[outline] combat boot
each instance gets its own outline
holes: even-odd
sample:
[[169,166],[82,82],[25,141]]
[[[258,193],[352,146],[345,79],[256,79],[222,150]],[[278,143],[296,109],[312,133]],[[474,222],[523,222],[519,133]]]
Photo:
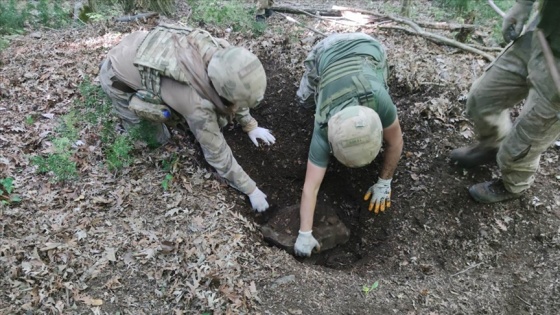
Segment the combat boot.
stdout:
[[255,16],[256,22],[263,23],[265,23],[267,18],[269,18],[273,13],[274,12],[270,9],[265,9],[264,12],[264,14],[258,14]]
[[475,146],[465,147],[455,149],[451,152],[450,157],[452,162],[457,162],[458,165],[466,168],[470,168],[486,164],[496,160],[496,156],[499,148],[488,147],[484,147],[480,145],[473,145]]
[[496,179],[498,180],[489,181],[473,185],[469,189],[469,193],[477,202],[484,203],[493,203],[505,201],[519,198],[521,195],[521,193],[513,193],[508,191],[505,187],[502,179]]

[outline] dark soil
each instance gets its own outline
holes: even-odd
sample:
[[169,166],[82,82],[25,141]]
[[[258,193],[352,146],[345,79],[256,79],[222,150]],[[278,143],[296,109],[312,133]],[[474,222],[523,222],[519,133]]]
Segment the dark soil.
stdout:
[[[493,205],[481,205],[471,200],[466,188],[473,184],[491,179],[499,173],[496,165],[489,165],[466,171],[449,163],[448,154],[452,148],[467,145],[454,125],[442,123],[411,110],[415,102],[424,102],[437,95],[438,90],[408,92],[405,88],[390,83],[390,91],[397,107],[404,136],[405,148],[393,182],[392,207],[378,216],[369,212],[362,195],[376,181],[382,158],[381,154],[370,166],[358,169],[345,168],[333,158],[319,193],[319,200],[334,207],[338,215],[351,231],[350,239],[346,244],[299,261],[367,276],[374,272],[377,276],[397,278],[405,283],[412,278],[444,282],[435,286],[437,291],[453,290],[453,282],[447,282],[448,277],[453,277],[466,286],[481,282],[479,289],[486,290],[495,285],[509,291],[507,301],[500,301],[500,309],[512,314],[530,313],[538,308],[520,296],[526,296],[537,301],[544,299],[538,294],[550,283],[549,275],[540,277],[530,271],[536,281],[526,282],[519,265],[531,265],[545,273],[559,273],[552,260],[538,266],[537,260],[551,256],[557,257],[558,243],[552,241],[559,218],[550,213],[555,206],[545,208],[542,204],[554,204],[558,183],[554,183],[554,189],[548,189],[551,177],[539,176],[534,187],[519,200]],[[262,215],[255,215],[255,220],[263,225],[271,214],[299,202],[304,180],[308,148],[313,126],[313,109],[306,109],[297,105],[294,99],[300,74],[287,72],[272,59],[264,59],[263,63],[269,76],[267,94],[264,102],[253,114],[261,126],[272,130],[277,140],[276,145],[256,149],[238,127],[225,133],[234,153],[242,166],[268,196],[272,208]],[[466,309],[496,310],[490,299],[481,299],[479,306],[469,305]],[[472,269],[497,269],[488,275],[460,278]],[[412,300],[422,303],[432,292],[426,289]],[[547,301],[541,310],[545,313],[550,314],[550,300],[546,297]],[[539,252],[538,258],[524,254],[533,251]],[[534,204],[534,195],[539,196],[541,204]],[[465,105],[457,104],[456,112]],[[404,306],[396,303],[402,312]]]

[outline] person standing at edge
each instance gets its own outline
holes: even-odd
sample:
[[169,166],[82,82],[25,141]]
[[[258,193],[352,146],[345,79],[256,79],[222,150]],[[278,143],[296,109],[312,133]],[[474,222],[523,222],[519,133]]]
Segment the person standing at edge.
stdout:
[[[530,15],[535,0],[517,0],[516,4],[507,12],[502,25],[502,32],[506,42],[513,41],[473,84],[469,92],[467,103],[467,114],[473,122],[478,141],[475,145],[456,149],[451,152],[451,160],[464,167],[473,167],[497,160],[502,176],[498,179],[473,185],[469,189],[470,195],[477,201],[483,203],[494,203],[518,198],[533,184],[541,155],[560,135],[560,96],[552,78],[551,71],[556,71],[560,65],[560,2],[553,0],[542,0],[538,14],[525,33],[521,35],[522,30]],[[544,35],[553,53],[556,70],[550,68],[545,59],[538,35],[539,31]],[[509,109],[520,103],[524,98],[526,101],[521,113],[512,128]]]
[[235,188],[248,195],[252,206],[258,212],[265,211],[269,206],[265,195],[236,161],[221,132],[222,128],[234,117],[255,145],[259,146],[258,139],[269,145],[274,143],[275,139],[268,129],[259,127],[257,121],[249,114],[249,109],[257,106],[264,96],[266,85],[266,76],[263,66],[256,56],[244,48],[231,46],[226,40],[212,37],[207,31],[168,25],[160,25],[149,32],[139,31],[129,34],[116,46],[110,50],[100,69],[100,80],[102,88],[112,100],[114,110],[127,130],[140,124],[142,120],[146,121],[160,144],[166,143],[171,136],[166,125],[170,116],[177,116],[185,120],[201,147],[205,158],[212,167]]
[[363,167],[370,164],[379,153],[383,140],[385,141],[384,159],[377,183],[370,187],[364,196],[364,200],[370,199],[369,210],[377,213],[391,206],[391,182],[401,154],[403,145],[402,134],[396,108],[387,90],[387,78],[388,70],[385,51],[379,42],[364,33],[332,34],[314,46],[304,63],[306,70],[301,80],[297,96],[300,102],[316,108],[314,128],[308,157],[307,168],[300,206],[300,230],[294,249],[297,256],[310,256],[313,249],[321,246],[312,234],[313,218],[319,189],[325,175],[331,151],[339,162],[348,167]]

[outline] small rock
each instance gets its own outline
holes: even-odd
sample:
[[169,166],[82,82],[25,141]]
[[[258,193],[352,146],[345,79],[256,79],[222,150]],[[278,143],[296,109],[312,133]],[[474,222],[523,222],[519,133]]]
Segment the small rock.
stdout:
[[[284,249],[290,253],[294,252],[293,248],[298,235],[299,225],[299,205],[293,205],[277,211],[269,220],[268,223],[261,227],[261,231],[264,237],[265,241]],[[313,235],[321,245],[321,251],[331,249],[348,241],[350,236],[350,231],[338,217],[335,211],[332,207],[318,203],[315,210],[313,230]]]
[[303,314],[303,311],[299,309],[289,309],[288,312],[293,315],[299,315]]
[[278,286],[293,282],[295,281],[295,275],[287,275],[289,276],[284,276],[279,278],[272,282],[271,287],[272,288],[274,289],[275,288]]
[[42,37],[42,33],[40,32],[34,32],[30,34],[30,37],[34,38],[39,39]]

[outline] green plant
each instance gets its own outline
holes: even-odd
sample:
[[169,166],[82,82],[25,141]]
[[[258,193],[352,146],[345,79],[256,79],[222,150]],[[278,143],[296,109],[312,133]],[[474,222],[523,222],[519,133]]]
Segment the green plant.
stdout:
[[27,115],[25,119],[25,123],[29,125],[32,125],[35,121],[33,116],[31,115]]
[[27,11],[18,9],[17,3],[15,0],[11,0],[7,3],[4,1],[0,2],[0,34],[8,34],[21,33],[23,30],[27,16]]
[[133,148],[131,140],[127,135],[118,135],[112,143],[108,144],[105,150],[106,154],[106,159],[109,170],[114,171],[119,170],[131,164],[132,159],[130,155],[130,152]]
[[12,195],[12,192],[14,188],[13,183],[14,178],[8,177],[0,180],[0,198],[1,204],[5,205],[8,204],[21,201],[21,198],[17,195]]
[[[11,1],[0,1],[0,34],[10,35],[13,34],[20,34],[24,32],[24,28],[26,24],[37,26],[41,25],[54,28],[59,28],[67,25],[72,22],[69,11],[65,11],[63,7],[57,2],[51,5],[49,0],[41,0],[36,4],[30,1],[23,5],[21,1],[9,0]],[[32,15],[31,12],[38,12]]]
[[258,34],[263,32],[266,27],[266,23],[259,23],[255,21],[255,10],[253,9],[247,10],[244,1],[240,0],[232,0],[228,1],[218,0],[188,0],[189,3],[193,9],[192,19],[197,22],[223,27],[230,27],[235,31],[246,33],[251,32]]
[[67,114],[61,117],[60,123],[56,129],[56,131],[61,137],[69,139],[72,143],[78,139],[79,132],[77,127],[78,121],[78,113],[74,110],[72,110]]
[[162,163],[162,167],[163,171],[168,172],[162,181],[161,185],[164,191],[168,190],[169,186],[172,182],[174,178],[173,174],[176,167],[179,161],[179,157],[174,154],[172,154],[169,160],[163,160]]
[[362,289],[362,290],[366,295],[366,297],[369,293],[370,292],[378,288],[379,284],[379,281],[375,281],[371,286],[364,285]]
[[74,152],[72,149],[70,139],[64,137],[62,138],[57,138],[53,139],[53,152],[46,155],[46,157],[42,156],[35,156],[31,158],[31,162],[38,167],[37,171],[40,173],[52,173],[53,177],[53,181],[57,182],[70,180],[76,178],[78,175],[76,163],[71,159]]
[[133,127],[128,129],[127,131],[130,136],[132,140],[140,140],[145,142],[149,148],[154,149],[162,145],[158,141],[156,136],[160,127],[160,123],[155,123],[148,121],[143,120],[138,124]]
[[169,185],[173,180],[173,175],[169,173],[168,173],[163,179],[161,184],[164,191],[167,191],[169,187]]

